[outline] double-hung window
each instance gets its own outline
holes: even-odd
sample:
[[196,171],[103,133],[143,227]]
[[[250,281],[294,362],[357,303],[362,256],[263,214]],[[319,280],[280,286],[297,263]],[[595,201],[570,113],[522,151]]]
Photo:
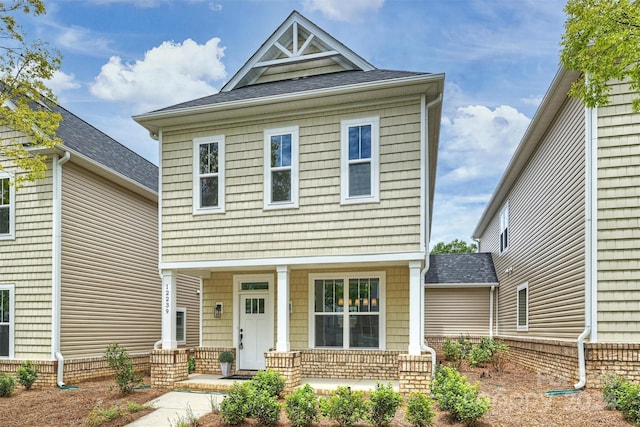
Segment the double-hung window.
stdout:
[[341,204],[375,202],[379,202],[379,117],[374,117],[341,121]]
[[11,182],[12,178],[7,172],[0,171],[0,240],[13,239],[15,235],[15,189]]
[[0,358],[4,357],[13,358],[14,356],[13,346],[14,338],[14,286],[0,284]]
[[517,331],[528,331],[528,313],[529,309],[528,304],[528,283],[524,283],[517,287]]
[[264,130],[264,209],[283,208],[298,208],[298,175],[299,171],[298,148],[299,131],[297,126],[285,128]]
[[509,206],[507,202],[501,211],[500,216],[500,253],[504,252],[508,249],[509,243]]
[[369,349],[385,349],[385,331],[383,315],[384,311],[384,275],[380,273],[366,274],[350,274],[320,275],[311,278],[311,299],[310,304],[312,315],[310,321],[310,346],[314,348]]
[[194,214],[224,212],[225,172],[224,168],[225,164],[225,139],[223,135],[193,138],[193,186],[194,190],[193,205],[193,210]]

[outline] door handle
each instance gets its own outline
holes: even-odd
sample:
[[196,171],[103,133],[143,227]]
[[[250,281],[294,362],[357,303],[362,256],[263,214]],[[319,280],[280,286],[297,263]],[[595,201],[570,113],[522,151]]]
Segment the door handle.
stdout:
[[243,344],[242,339],[243,341],[243,329],[240,329],[240,336],[239,349],[242,350],[243,348]]

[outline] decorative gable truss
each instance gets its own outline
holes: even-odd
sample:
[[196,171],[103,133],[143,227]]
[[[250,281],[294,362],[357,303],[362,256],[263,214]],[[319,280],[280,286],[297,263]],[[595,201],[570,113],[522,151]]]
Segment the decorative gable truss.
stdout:
[[[267,81],[280,80],[327,72],[327,68],[332,67],[337,71],[357,70],[366,71],[374,70],[375,67],[296,11],[294,11],[250,59],[244,65],[220,91],[226,92],[237,88]],[[301,63],[313,63],[301,69]],[[278,77],[267,77],[270,75]]]

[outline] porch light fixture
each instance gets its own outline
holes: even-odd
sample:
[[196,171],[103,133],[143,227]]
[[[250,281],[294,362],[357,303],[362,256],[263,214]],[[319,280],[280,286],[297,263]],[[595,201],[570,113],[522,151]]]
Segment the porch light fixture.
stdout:
[[223,303],[221,302],[216,302],[215,308],[214,311],[214,318],[216,319],[220,319],[223,312]]

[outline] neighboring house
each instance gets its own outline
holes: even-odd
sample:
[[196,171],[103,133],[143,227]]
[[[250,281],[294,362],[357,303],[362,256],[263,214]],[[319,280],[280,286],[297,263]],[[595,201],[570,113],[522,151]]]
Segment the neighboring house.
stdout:
[[217,94],[134,117],[160,142],[161,267],[168,310],[163,312],[163,350],[157,354],[176,352],[173,322],[177,272],[201,276],[203,281],[202,359],[213,359],[220,350],[236,352],[236,370],[294,366],[292,376],[399,378],[398,358],[404,355],[422,357],[423,276],[429,238],[444,75],[378,69],[298,13],[294,11]]
[[626,83],[613,82],[610,105],[594,109],[585,108],[580,101],[566,96],[570,85],[581,75],[560,69],[523,138],[474,232],[474,237],[480,241],[480,251],[492,252],[500,283],[494,333],[508,341],[513,359],[541,371],[560,375],[570,381],[577,381],[576,387],[600,384],[601,374],[607,372],[623,373],[635,380],[640,380],[638,354],[640,350],[640,224],[640,114],[632,114],[631,101],[633,94]]
[[[116,342],[128,349],[141,369],[149,366],[149,352],[160,336],[161,283],[157,263],[158,220],[157,203],[157,167],[147,161],[63,108],[56,105],[55,110],[63,116],[57,133],[64,144],[53,150],[39,150],[47,159],[47,177],[17,189],[10,183],[21,172],[7,159],[0,158],[3,168],[0,172],[0,371],[14,372],[23,360],[32,360],[39,364],[41,373],[38,384],[47,385],[105,375],[109,373],[102,356],[109,344]],[[178,297],[178,339],[184,346],[196,347],[199,341],[199,280],[181,276],[181,291]],[[5,128],[0,136],[5,143],[9,137],[21,137]]]
[[491,253],[462,253],[460,254],[436,254],[430,255],[429,269],[425,278],[425,335],[429,343],[435,345],[441,343],[444,337],[477,336],[494,336],[492,331],[495,314],[496,300],[495,295],[499,285],[492,258]]

